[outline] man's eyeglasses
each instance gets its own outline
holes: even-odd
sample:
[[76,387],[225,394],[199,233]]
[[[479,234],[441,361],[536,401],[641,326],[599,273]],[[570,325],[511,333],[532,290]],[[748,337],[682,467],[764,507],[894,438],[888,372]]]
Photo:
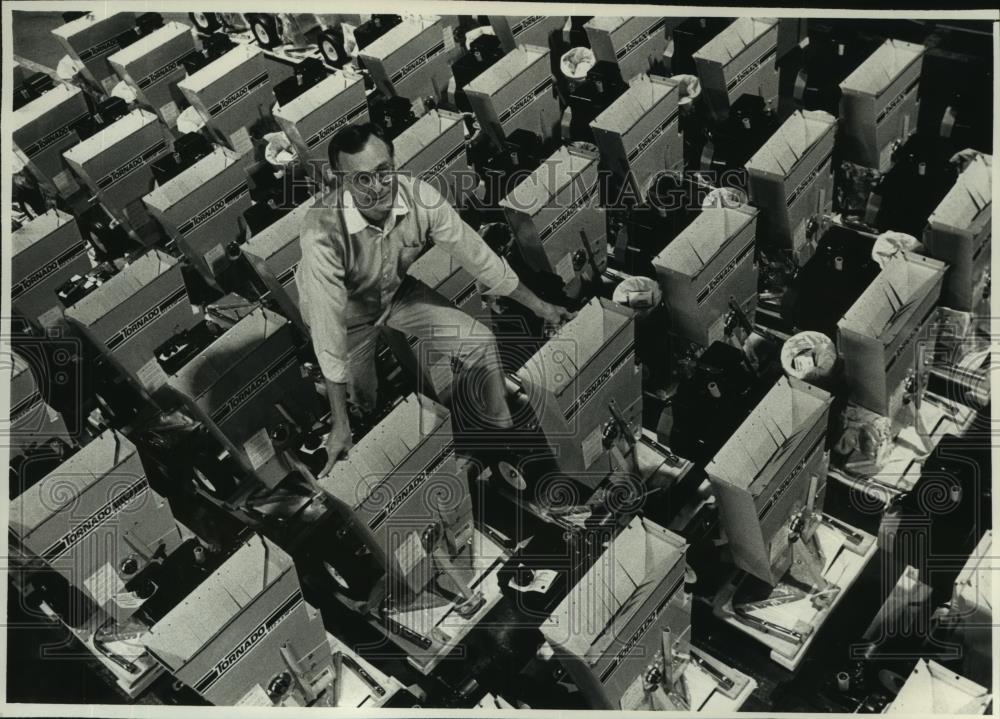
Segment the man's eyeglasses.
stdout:
[[349,176],[352,182],[363,189],[371,189],[380,186],[389,186],[397,171],[394,169],[380,169],[372,171],[359,171]]

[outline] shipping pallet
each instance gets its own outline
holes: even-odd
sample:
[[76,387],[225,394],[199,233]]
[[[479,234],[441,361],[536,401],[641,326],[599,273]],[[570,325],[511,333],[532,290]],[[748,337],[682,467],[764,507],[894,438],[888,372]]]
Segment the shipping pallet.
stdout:
[[[329,676],[332,685],[325,688],[325,692],[313,706],[321,706],[341,708],[378,708],[384,705],[405,687],[393,677],[384,673],[327,631],[326,638],[334,656],[340,655],[339,669]],[[241,705],[275,706],[265,692],[252,690],[245,698]],[[250,698],[257,698],[260,702],[255,702]],[[336,686],[335,693],[330,693]]]
[[965,405],[930,392],[925,392],[920,409],[920,419],[927,434],[925,438],[919,434],[914,424],[908,425],[898,434],[884,463],[876,468],[873,463],[848,464],[849,477],[836,470],[830,471],[830,476],[854,488],[861,488],[858,484],[870,479],[871,496],[878,496],[886,505],[894,496],[912,491],[921,477],[923,463],[945,436],[950,434],[960,436],[969,429],[975,419],[976,412]]
[[[690,711],[707,712],[718,715],[739,711],[758,685],[752,677],[724,663],[705,651],[692,646],[690,650],[692,658],[685,669],[684,678],[688,687]],[[729,688],[722,685],[726,681],[733,682]],[[716,673],[725,679],[717,678]]]
[[[804,638],[799,642],[769,633],[746,622],[733,609],[733,599],[747,575],[738,570],[715,597],[713,609],[716,616],[770,648],[770,659],[791,672],[798,667],[826,619],[848,592],[877,550],[876,537],[824,515],[815,532],[815,537],[826,559],[822,574],[830,586],[830,600],[819,607],[814,606],[808,594],[797,600],[754,608],[750,613],[753,618],[798,631]],[[757,605],[767,605],[767,598]]]
[[52,620],[60,623],[92,654],[94,659],[113,677],[119,690],[131,699],[135,699],[154,683],[164,672],[163,668],[155,662],[138,640],[109,642],[104,645],[108,651],[114,653],[135,665],[136,671],[131,673],[97,649],[93,640],[102,618],[99,614],[93,616],[83,627],[75,628],[66,624],[44,601],[40,606],[43,613]]
[[509,557],[498,544],[477,529],[473,531],[472,560],[476,575],[470,585],[471,589],[482,593],[483,602],[475,612],[467,617],[460,616],[453,603],[407,611],[392,612],[387,615],[393,622],[409,632],[429,640],[429,646],[422,646],[398,632],[387,630],[386,626],[376,618],[369,618],[369,623],[380,631],[406,652],[409,663],[423,674],[428,676],[453,651],[482,619],[495,607],[502,597],[497,575]]

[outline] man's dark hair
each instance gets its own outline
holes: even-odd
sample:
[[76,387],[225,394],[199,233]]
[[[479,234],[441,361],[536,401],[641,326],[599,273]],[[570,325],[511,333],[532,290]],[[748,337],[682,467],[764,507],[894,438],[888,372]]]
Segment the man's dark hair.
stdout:
[[331,168],[337,170],[339,153],[354,154],[360,152],[372,136],[376,137],[381,140],[387,145],[390,156],[394,155],[393,143],[388,139],[380,125],[370,122],[360,124],[349,125],[337,131],[334,135],[328,147],[328,156]]

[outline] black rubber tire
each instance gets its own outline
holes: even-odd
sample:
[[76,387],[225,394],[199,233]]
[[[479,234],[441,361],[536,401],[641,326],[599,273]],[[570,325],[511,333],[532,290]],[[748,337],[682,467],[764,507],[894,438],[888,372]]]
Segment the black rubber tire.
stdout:
[[325,29],[318,35],[318,48],[326,64],[332,67],[342,67],[348,59],[344,46],[342,34],[337,33],[334,29]]
[[190,21],[197,31],[204,34],[209,34],[221,28],[223,25],[215,13],[195,13],[193,12],[188,14]]
[[252,14],[246,16],[253,35],[255,39],[262,48],[271,49],[282,44],[282,41],[277,19],[273,16],[265,14]]

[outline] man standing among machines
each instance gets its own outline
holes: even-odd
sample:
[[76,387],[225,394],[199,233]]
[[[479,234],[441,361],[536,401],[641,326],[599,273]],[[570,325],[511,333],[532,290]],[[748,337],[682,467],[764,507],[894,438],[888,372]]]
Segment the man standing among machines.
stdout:
[[349,401],[363,415],[376,407],[377,382],[374,363],[378,326],[383,325],[429,341],[435,351],[446,353],[465,374],[464,381],[474,388],[471,407],[461,408],[475,414],[480,426],[492,429],[510,429],[512,422],[496,341],[491,331],[426,285],[406,275],[408,268],[431,242],[445,249],[484,286],[487,294],[507,296],[525,306],[550,325],[559,325],[573,316],[567,309],[540,300],[511,269],[429,184],[395,171],[392,145],[375,124],[367,123],[340,129],[329,145],[330,188],[307,214],[301,237],[302,258],[296,273],[302,316],[308,325],[331,405],[333,427],[327,441],[328,461],[319,476],[325,476],[352,445],[347,406]]

